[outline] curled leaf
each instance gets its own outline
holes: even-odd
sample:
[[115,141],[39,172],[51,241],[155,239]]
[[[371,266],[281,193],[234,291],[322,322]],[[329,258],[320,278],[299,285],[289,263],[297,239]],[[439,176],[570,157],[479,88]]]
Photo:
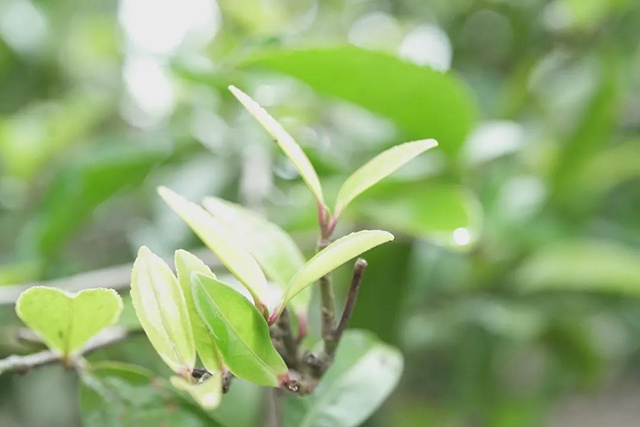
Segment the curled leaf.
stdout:
[[264,295],[267,295],[267,281],[256,261],[243,247],[237,243],[237,238],[224,226],[201,207],[187,200],[165,187],[159,187],[158,192],[165,201],[189,226],[216,255],[229,270],[247,289],[251,294],[257,307],[263,307]]
[[313,194],[320,206],[325,206],[321,185],[315,169],[304,152],[291,136],[270,114],[255,101],[245,93],[234,86],[229,86],[229,89],[232,93],[243,105],[249,112],[267,131],[276,141],[286,155],[292,162],[300,175],[303,179]]
[[191,275],[196,272],[215,278],[217,278],[206,265],[194,255],[184,250],[179,250],[175,252],[175,262],[179,284],[185,298],[187,308],[192,329],[197,352],[205,368],[211,373],[215,373],[221,370],[221,363],[218,356],[216,343],[213,337],[199,317],[192,294],[191,285]]
[[363,253],[379,245],[393,240],[394,236],[389,232],[377,230],[363,230],[358,232],[352,233],[337,240],[318,253],[305,264],[302,268],[292,279],[284,295],[276,313],[272,317],[277,317],[292,298],[312,283],[329,273],[341,265]]
[[[231,229],[258,262],[269,279],[277,283],[284,289],[292,278],[305,263],[305,259],[297,245],[287,233],[275,224],[256,213],[236,204],[214,197],[208,197],[203,201],[203,205],[213,216]],[[303,292],[291,301],[296,313],[306,313],[311,297],[311,293],[310,290]]]
[[438,145],[434,139],[426,139],[401,144],[391,148],[381,153],[354,172],[344,183],[340,189],[337,197],[334,214],[336,219],[351,201],[363,192],[400,168],[415,157],[425,151]]
[[193,383],[186,381],[183,377],[174,376],[170,378],[170,381],[173,386],[178,389],[189,393],[196,402],[203,408],[207,410],[212,410],[217,408],[220,403],[222,395],[222,377],[220,372],[216,372],[211,377],[200,383]]
[[187,306],[184,296],[173,273],[163,260],[143,246],[140,249],[132,270],[131,289],[131,298],[138,318],[152,345],[163,360],[172,370],[180,375],[187,375],[192,371],[195,364],[196,352]]

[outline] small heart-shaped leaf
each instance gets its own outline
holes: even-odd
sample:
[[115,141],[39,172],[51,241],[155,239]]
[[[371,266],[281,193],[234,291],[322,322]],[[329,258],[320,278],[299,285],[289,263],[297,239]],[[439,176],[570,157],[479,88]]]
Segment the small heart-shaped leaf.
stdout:
[[245,93],[234,86],[229,86],[229,89],[232,93],[277,142],[287,157],[291,160],[298,172],[305,182],[313,194],[317,202],[320,206],[325,206],[321,185],[315,169],[302,149],[278,122],[263,108],[255,101]]
[[[269,279],[279,284],[282,288],[286,288],[287,284],[304,264],[305,260],[299,248],[290,236],[283,230],[260,215],[239,205],[214,197],[207,197],[203,202],[203,206],[217,219],[222,222],[231,229],[258,262]],[[310,289],[301,293],[291,302],[297,314],[306,313],[311,297]]]
[[261,385],[275,387],[288,378],[288,368],[272,344],[268,326],[264,318],[256,308],[242,295],[227,285],[211,277],[195,272],[192,276],[192,290],[194,299],[199,315],[214,337],[225,364],[234,375]]
[[29,289],[22,293],[16,304],[16,313],[25,324],[39,335],[49,348],[59,351],[66,357],[80,350],[87,341],[105,327],[112,325],[116,322],[122,310],[123,305],[120,296],[112,289],[89,289],[73,294],[58,289],[38,286]]
[[237,242],[237,238],[224,226],[201,207],[187,200],[165,187],[159,187],[158,192],[164,200],[189,226],[214,253],[229,270],[247,289],[251,294],[257,307],[262,307],[268,291],[266,278],[255,259]]
[[207,410],[212,410],[217,408],[220,403],[222,395],[222,376],[220,372],[216,372],[211,377],[200,383],[195,384],[188,382],[183,377],[174,376],[170,378],[170,381],[173,386],[178,389],[189,393],[198,404],[203,408]]
[[352,233],[337,240],[318,253],[305,264],[302,268],[292,279],[288,287],[286,292],[283,296],[277,312],[272,315],[273,318],[277,317],[292,298],[312,283],[318,280],[338,267],[353,258],[379,245],[393,240],[394,236],[389,232],[377,230],[363,230],[358,232]]
[[197,352],[204,366],[209,372],[214,373],[220,371],[221,365],[218,355],[216,343],[213,337],[199,317],[192,294],[191,285],[191,276],[195,271],[211,277],[215,279],[216,277],[206,265],[194,255],[184,250],[178,250],[175,254],[175,262],[179,284],[185,298],[191,324]]
[[164,261],[145,247],[141,247],[133,267],[131,283],[131,298],[138,318],[148,338],[158,354],[172,370],[180,375],[190,374],[195,364],[196,354],[195,345],[185,298],[172,271]]
[[351,201],[363,192],[400,168],[415,157],[425,151],[438,145],[434,139],[422,140],[404,143],[391,148],[381,153],[354,172],[344,183],[340,189],[337,198],[334,213],[336,219]]

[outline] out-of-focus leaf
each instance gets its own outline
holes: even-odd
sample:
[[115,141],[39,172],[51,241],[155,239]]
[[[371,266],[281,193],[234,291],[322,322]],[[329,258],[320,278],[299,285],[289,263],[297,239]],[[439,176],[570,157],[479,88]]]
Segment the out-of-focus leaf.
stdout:
[[319,205],[325,206],[321,185],[315,169],[302,149],[278,122],[262,107],[245,93],[233,86],[228,87],[233,94],[243,105],[259,122],[277,142],[280,147],[290,160],[313,194]]
[[24,110],[8,119],[0,121],[0,162],[9,174],[29,179],[35,176],[43,164],[53,157],[64,153],[65,149],[74,144],[81,142],[87,133],[93,129],[110,111],[109,101],[98,97],[88,96],[87,91],[73,91],[64,98],[51,102],[34,103]]
[[165,187],[159,187],[158,192],[165,201],[189,226],[216,255],[220,260],[241,283],[249,290],[257,306],[262,308],[267,292],[267,281],[257,262],[242,246],[237,243],[237,238],[224,226],[201,207],[187,200]]
[[337,351],[335,362],[323,378],[312,395],[304,398],[294,397],[287,399],[284,413],[286,427],[350,427],[359,425],[372,415],[394,389],[401,375],[403,367],[403,358],[398,350],[382,343],[370,334],[361,331],[351,330],[346,332]]
[[606,150],[601,151],[585,162],[578,176],[577,182],[579,191],[598,196],[604,194],[623,183],[640,177],[640,139],[619,144]]
[[516,280],[521,289],[528,291],[556,290],[560,291],[601,292],[635,296],[640,296],[640,253],[630,249],[610,242],[600,241],[571,241],[545,246],[527,259],[516,273]]
[[195,365],[196,353],[193,334],[186,302],[177,280],[173,273],[164,261],[145,247],[141,247],[133,267],[131,281],[131,297],[138,318],[149,340],[161,358],[172,370],[180,375],[184,375],[190,373]]
[[333,215],[337,218],[350,202],[363,192],[394,172],[418,155],[431,148],[437,146],[437,141],[431,139],[405,143],[391,148],[379,154],[373,159],[357,170],[348,178],[339,190]]
[[204,263],[194,255],[184,250],[178,250],[175,254],[175,263],[177,274],[179,284],[185,299],[197,352],[205,368],[210,372],[214,374],[220,371],[221,366],[218,355],[215,340],[202,321],[199,316],[193,299],[191,285],[191,275],[196,272],[216,278],[216,277]]
[[[234,235],[238,236],[260,265],[269,279],[274,281],[284,288],[305,263],[304,257],[293,239],[283,230],[260,215],[238,205],[213,197],[209,197],[204,200],[203,205],[213,216],[231,229]],[[291,301],[297,313],[306,312],[311,296],[310,289],[300,294]]]
[[482,218],[482,210],[480,204],[470,193],[455,185],[420,183],[405,184],[401,183],[383,183],[364,194],[354,206],[355,218],[367,220],[372,224],[401,232],[421,238],[433,240],[440,244],[460,248],[471,246],[479,236]]
[[555,179],[555,190],[562,199],[568,199],[572,201],[576,175],[580,170],[583,164],[589,159],[606,143],[611,130],[616,123],[617,113],[621,92],[620,88],[619,61],[617,57],[609,52],[603,52],[602,56],[600,80],[595,94],[589,101],[580,120],[571,136],[564,146],[558,162]]
[[213,335],[225,363],[231,372],[238,377],[243,378],[261,385],[275,387],[288,378],[288,368],[272,344],[268,326],[263,316],[247,299],[227,285],[211,277],[195,272],[192,276],[192,290],[198,313]]
[[378,230],[364,230],[352,233],[337,240],[319,252],[305,264],[299,272],[294,276],[289,284],[280,304],[276,315],[279,315],[293,297],[294,297],[306,287],[353,258],[379,245],[393,240],[394,236],[389,232]]
[[209,410],[216,409],[220,403],[222,395],[222,374],[218,371],[204,381],[196,384],[187,382],[184,378],[176,376],[171,377],[170,381],[173,386],[178,389],[189,393],[198,404],[203,408]]
[[163,380],[154,376],[151,372],[136,366],[110,362],[97,364],[91,367],[88,373],[82,376],[80,391],[80,409],[83,426],[94,427],[115,427],[128,426],[155,427],[160,425],[192,427],[214,427],[220,425],[200,408],[183,398]]
[[93,152],[91,156],[75,164],[67,166],[54,180],[43,203],[39,208],[31,231],[24,235],[25,239],[33,240],[34,249],[38,254],[47,257],[55,256],[61,245],[90,215],[93,210],[102,203],[127,186],[135,186],[142,182],[154,165],[166,158],[167,152],[155,149],[129,147],[101,152]]
[[457,152],[476,119],[476,106],[469,90],[456,76],[439,72],[427,67],[417,65],[384,53],[367,50],[353,46],[337,46],[339,47],[273,51],[257,54],[239,65],[243,68],[261,68],[290,75],[306,83],[319,92],[346,100],[393,120],[404,130],[408,139],[434,138],[439,141],[444,151],[452,155]]
[[87,341],[105,327],[112,325],[117,321],[123,306],[122,299],[113,289],[87,289],[74,294],[68,293],[59,289],[37,286],[29,289],[22,293],[16,304],[16,312],[22,321],[39,335],[49,348],[61,352],[65,357],[80,350]]

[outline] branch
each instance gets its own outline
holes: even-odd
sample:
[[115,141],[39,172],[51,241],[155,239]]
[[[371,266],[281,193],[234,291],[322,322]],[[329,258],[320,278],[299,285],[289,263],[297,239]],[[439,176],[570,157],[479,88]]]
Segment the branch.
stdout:
[[[0,360],[0,374],[11,372],[27,373],[34,368],[63,361],[62,355],[57,352],[50,350],[46,350],[40,352],[22,356],[20,355],[13,355]],[[83,356],[102,348],[119,342],[130,336],[130,332],[121,327],[112,327],[101,332],[91,340],[83,350],[81,354]]]
[[[325,348],[332,345],[335,323],[335,298],[330,275],[328,274],[319,279],[321,302],[321,334],[325,344]],[[330,244],[330,240],[322,238],[318,246],[317,252],[319,252]]]
[[343,334],[347,327],[354,309],[363,275],[368,265],[367,261],[362,258],[358,258],[354,265],[354,270],[352,280],[345,305],[340,322],[334,333],[335,348],[331,349],[333,353],[341,339]]

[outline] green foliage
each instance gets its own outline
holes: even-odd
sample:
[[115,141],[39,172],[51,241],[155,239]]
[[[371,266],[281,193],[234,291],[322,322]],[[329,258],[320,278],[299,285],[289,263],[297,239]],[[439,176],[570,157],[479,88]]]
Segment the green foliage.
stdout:
[[[207,197],[203,202],[203,206],[218,220],[222,222],[231,229],[234,234],[250,252],[263,269],[267,277],[285,289],[289,282],[305,262],[304,257],[294,240],[282,229],[258,214],[239,205],[214,197]],[[291,303],[298,313],[306,313],[311,297],[311,291],[302,291]]]
[[242,295],[228,286],[212,277],[194,273],[192,280],[193,296],[200,316],[214,338],[225,363],[234,375],[262,385],[276,387],[288,378],[288,368],[272,344],[267,323],[259,311]]
[[260,123],[276,141],[282,150],[294,165],[296,169],[307,185],[314,196],[319,206],[324,206],[325,204],[320,182],[315,169],[302,149],[278,122],[263,108],[246,94],[234,86],[230,86],[229,89],[233,94],[243,105]]
[[399,145],[383,152],[357,170],[347,179],[338,192],[335,208],[334,216],[337,218],[350,202],[363,192],[394,172],[416,156],[429,149],[438,145],[434,139],[409,142]]
[[80,407],[83,425],[100,427],[133,426],[150,427],[164,424],[192,427],[220,425],[206,413],[176,393],[167,382],[157,377],[147,370],[140,367],[112,362],[95,364],[82,378],[80,390]]
[[184,250],[178,250],[175,254],[175,263],[177,274],[178,282],[185,300],[193,333],[194,340],[197,352],[205,368],[211,373],[216,374],[221,370],[221,362],[218,355],[215,341],[200,318],[194,301],[192,296],[191,283],[191,275],[196,272],[209,276],[215,279],[216,277],[206,265],[194,255]]
[[242,246],[235,244],[235,237],[227,228],[209,214],[201,207],[188,201],[165,187],[160,187],[158,191],[165,201],[192,229],[219,258],[230,271],[249,291],[253,297],[256,305],[261,306],[267,291],[267,284],[265,276],[255,260]]
[[123,307],[122,300],[116,292],[110,289],[89,289],[73,294],[68,293],[58,289],[38,286],[29,289],[21,295],[16,304],[16,313],[25,324],[39,335],[48,347],[61,353],[65,359],[81,350],[85,343],[103,329],[114,324],[118,319]]
[[[261,52],[241,62],[240,67],[264,69],[286,74],[301,80],[319,92],[348,101],[391,119],[399,125],[410,139],[419,139],[427,135],[439,141],[443,150],[452,156],[457,153],[475,121],[477,113],[475,103],[467,87],[454,75],[444,74],[427,67],[422,67],[387,54],[346,45],[337,47],[288,50],[277,50]],[[340,70],[338,79],[336,71]]]
[[291,280],[283,297],[279,304],[278,315],[288,303],[293,298],[306,287],[348,261],[369,250],[374,247],[393,240],[393,235],[385,231],[373,230],[364,230],[352,233],[337,240],[319,252],[305,264]]
[[398,350],[382,343],[370,334],[356,330],[351,330],[345,335],[336,355],[335,363],[319,384],[313,396],[302,398],[291,397],[287,399],[285,411],[285,426],[308,427],[316,426],[331,427],[352,427],[360,425],[378,408],[396,386],[403,369],[403,359]]
[[222,396],[222,377],[219,371],[214,371],[213,375],[205,380],[196,384],[186,381],[184,378],[176,376],[170,378],[170,381],[173,386],[178,389],[189,393],[194,400],[196,400],[201,407],[208,410],[216,409],[220,404]]
[[138,318],[147,336],[160,357],[172,370],[180,375],[189,375],[194,368],[196,357],[196,349],[186,301],[176,278],[171,270],[161,258],[154,254],[147,247],[142,247],[134,264],[131,279],[131,297]]

